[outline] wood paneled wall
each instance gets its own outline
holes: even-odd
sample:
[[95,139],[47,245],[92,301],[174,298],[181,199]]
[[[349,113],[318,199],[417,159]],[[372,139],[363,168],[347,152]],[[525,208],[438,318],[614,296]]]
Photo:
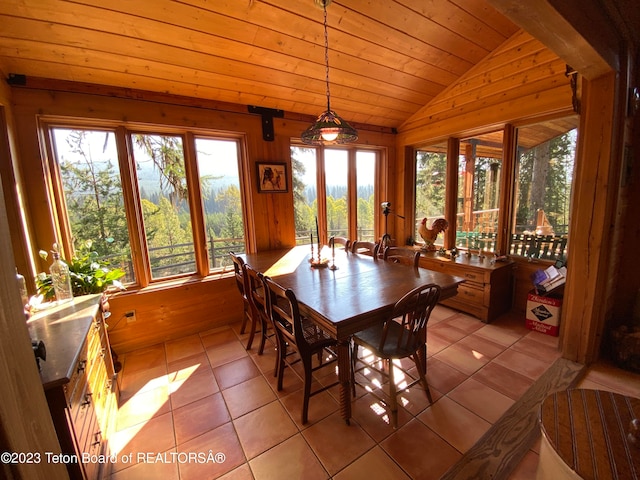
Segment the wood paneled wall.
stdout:
[[[109,88],[95,88],[96,94],[66,91],[53,81],[50,88],[13,88],[13,96],[20,150],[23,160],[20,164],[26,194],[28,227],[32,240],[30,247],[35,252],[52,244],[56,239],[55,211],[52,205],[47,173],[41,153],[37,120],[39,116],[60,116],[121,122],[176,126],[239,133],[245,141],[243,145],[247,168],[249,197],[247,221],[247,245],[250,250],[266,250],[295,245],[295,233],[292,190],[282,194],[263,194],[257,192],[256,161],[274,161],[290,163],[290,144],[308,125],[306,118],[274,118],[275,139],[272,143],[263,140],[260,116],[243,112],[244,106],[201,103],[147,93],[138,93],[132,99],[130,92]],[[110,302],[112,311],[109,332],[114,349],[119,353],[228,324],[242,318],[242,305],[234,280],[228,275],[153,286],[140,290],[115,294]],[[395,135],[374,130],[359,130],[361,145],[386,146],[384,166],[395,161]],[[136,310],[136,321],[128,324],[123,314],[131,310]],[[41,263],[35,267],[38,272],[49,266]],[[387,171],[382,171],[379,177],[387,179]],[[387,183],[379,181],[383,189]]]
[[399,128],[398,143],[404,145],[424,145],[458,135],[485,132],[502,128],[506,123],[521,124],[541,114],[558,114],[571,112],[571,89],[569,80],[565,75],[566,63],[523,30],[513,36],[494,52],[464,75],[454,84],[415,114]]

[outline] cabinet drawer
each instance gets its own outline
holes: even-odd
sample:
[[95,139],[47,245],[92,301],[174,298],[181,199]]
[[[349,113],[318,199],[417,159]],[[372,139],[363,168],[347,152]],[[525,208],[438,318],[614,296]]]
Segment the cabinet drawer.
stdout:
[[460,301],[481,306],[484,305],[485,290],[482,288],[469,283],[463,283],[458,286],[458,293],[455,298]]
[[469,282],[473,282],[479,285],[483,285],[485,282],[485,272],[476,272],[478,271],[460,269],[455,275],[461,276],[465,278]]

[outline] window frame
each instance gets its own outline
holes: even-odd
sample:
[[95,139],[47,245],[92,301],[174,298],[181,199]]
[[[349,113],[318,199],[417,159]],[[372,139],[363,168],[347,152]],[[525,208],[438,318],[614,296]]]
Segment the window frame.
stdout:
[[[497,234],[495,244],[495,250],[510,255],[511,239],[516,205],[514,195],[517,181],[516,176],[517,163],[518,129],[536,124],[541,121],[566,117],[574,115],[565,112],[561,115],[547,116],[531,119],[515,124],[504,125],[502,129],[502,148],[503,154],[500,178],[498,179],[500,192]],[[447,139],[447,162],[445,204],[445,219],[457,218],[456,207],[457,203],[458,183],[457,175],[449,175],[452,168],[458,168],[459,158],[463,154],[460,150],[461,139],[474,135],[481,135],[497,131],[488,125],[486,129],[478,128],[468,134],[463,132],[456,136],[452,136]],[[443,138],[423,142],[411,148],[410,165],[407,169],[410,174],[409,181],[413,188],[410,199],[410,210],[411,220],[407,225],[415,225],[416,193],[415,195],[417,151],[427,150],[433,145],[442,144]],[[456,246],[456,227],[451,221],[450,226],[444,235],[444,243],[443,248],[450,249]],[[536,259],[536,261],[553,264],[555,260]]]
[[[135,281],[126,285],[128,290],[137,290],[153,286],[161,286],[173,283],[223,276],[232,271],[232,265],[211,270],[202,196],[200,188],[196,146],[196,138],[235,141],[237,145],[239,185],[245,247],[246,251],[254,251],[256,243],[255,233],[247,228],[254,218],[250,200],[250,178],[245,134],[210,129],[187,128],[165,125],[51,116],[42,116],[37,120],[43,155],[43,163],[49,196],[54,232],[63,253],[67,258],[73,257],[74,249],[61,174],[54,147],[53,128],[114,132],[124,205],[131,246],[131,261],[135,276]],[[138,133],[160,135],[181,136],[183,143],[185,169],[195,261],[195,272],[152,279],[139,194],[139,188],[132,143],[132,136]]]
[[[386,184],[381,177],[380,172],[385,170],[387,154],[385,147],[369,147],[360,145],[310,146],[299,142],[292,142],[290,146],[316,150],[316,180],[318,225],[320,240],[323,244],[328,244],[329,238],[327,220],[325,150],[342,150],[347,151],[348,170],[347,183],[348,231],[348,238],[353,242],[357,237],[357,218],[358,202],[357,191],[358,187],[357,180],[357,155],[358,151],[374,152],[376,156],[374,170],[374,206],[379,205],[387,189]],[[373,235],[376,240],[380,238],[379,231],[379,213],[374,213]]]

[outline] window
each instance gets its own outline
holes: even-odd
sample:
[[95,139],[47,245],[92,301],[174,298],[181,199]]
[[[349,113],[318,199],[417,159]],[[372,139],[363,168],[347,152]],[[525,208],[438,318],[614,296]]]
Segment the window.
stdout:
[[[92,127],[49,125],[52,171],[59,173],[59,181],[53,181],[58,211],[62,212],[61,227],[64,240],[77,248],[88,241],[99,255],[126,270],[125,281],[143,286],[151,282],[180,276],[224,271],[229,265],[228,252],[232,250],[242,252],[245,247],[238,139],[208,137],[199,132],[186,132],[129,131],[121,127],[100,129]],[[140,251],[143,258],[134,258],[131,251]],[[205,235],[195,235],[199,230]]]
[[496,251],[496,244],[498,228],[498,218],[500,210],[500,182],[502,167],[503,144],[502,131],[498,131],[460,140],[460,155],[458,165],[458,181],[456,231],[456,247],[491,252]]
[[326,228],[327,236],[343,236],[355,240],[371,240],[375,238],[374,214],[379,203],[376,198],[375,175],[380,155],[377,151],[353,148],[322,148],[291,146],[293,178],[294,202],[296,237],[298,244],[308,243],[312,235],[316,237],[315,226],[315,219],[324,212],[324,219],[319,219],[320,229]]
[[122,215],[124,208],[122,181],[119,171],[115,132],[106,130],[93,130],[58,128],[52,128],[51,138],[62,185],[63,199],[59,198],[58,203],[66,204],[67,220],[64,226],[68,237],[72,238],[77,247],[88,246],[106,260],[124,269],[126,274],[123,280],[128,283],[134,283],[136,279],[132,264],[130,236],[126,217]]
[[577,119],[573,118],[567,119],[563,129],[561,121],[555,121],[553,125],[544,123],[518,128],[518,153],[516,167],[515,203],[510,254],[550,260],[565,260],[566,254],[570,206],[572,189],[577,130],[571,127],[577,123]]
[[[428,229],[436,218],[443,218],[445,214],[445,182],[447,171],[447,148],[445,144],[422,149],[416,151],[415,176],[416,180],[415,193],[415,215],[416,223],[413,235],[418,242],[422,241],[418,233],[418,227],[421,221],[426,218],[426,225]],[[443,239],[441,234],[436,238],[436,245],[442,245]]]
[[374,219],[378,204],[376,200],[375,176],[377,160],[378,156],[376,152],[359,150],[356,151],[357,191],[357,209],[356,218],[357,232],[353,240],[366,241],[376,241]]

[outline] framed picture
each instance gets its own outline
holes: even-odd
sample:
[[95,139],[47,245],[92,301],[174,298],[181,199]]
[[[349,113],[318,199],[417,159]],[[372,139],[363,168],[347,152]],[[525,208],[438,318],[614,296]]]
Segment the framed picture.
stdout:
[[284,163],[257,163],[258,192],[263,193],[283,193],[288,192],[288,184],[287,165]]

